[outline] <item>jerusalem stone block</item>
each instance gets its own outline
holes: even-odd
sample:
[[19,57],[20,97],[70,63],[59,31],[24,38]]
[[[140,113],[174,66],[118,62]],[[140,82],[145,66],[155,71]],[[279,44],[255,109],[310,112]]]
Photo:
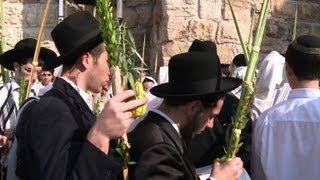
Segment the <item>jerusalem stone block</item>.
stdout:
[[298,4],[299,3],[287,0],[279,0],[275,1],[271,1],[271,5],[270,12],[273,17],[279,17],[289,19],[294,19],[295,14],[295,10]]
[[[45,6],[47,5],[43,4],[26,4],[24,7],[23,13],[24,23],[23,25],[26,27],[36,27],[40,26],[44,14]],[[47,19],[46,26],[50,27],[54,27],[57,23],[57,5],[51,5],[49,11]]]
[[7,2],[12,3],[20,3],[20,0],[10,0]]
[[177,6],[190,5],[194,5],[198,4],[198,0],[163,0],[164,5],[168,6],[172,5]]
[[165,6],[164,9],[165,14],[170,17],[191,17],[198,16],[198,10],[196,5],[183,5],[179,6],[173,5],[169,5],[171,6]]
[[164,57],[171,57],[177,54],[182,53],[187,51],[190,45],[189,46],[189,42],[173,41],[169,41],[169,42],[162,44],[162,52]]
[[[271,18],[273,19],[269,19],[266,25],[266,35],[272,38],[285,38],[286,40],[286,34],[288,34],[288,26],[288,22],[282,19],[277,19]],[[293,20],[292,22],[292,27],[293,25]],[[293,34],[291,33],[290,33],[289,34]]]
[[137,13],[134,9],[130,8],[125,8],[123,11],[123,19],[125,20],[126,24],[129,28],[137,27],[138,26],[139,18],[138,14]]
[[20,40],[21,40],[22,35],[21,37],[20,33],[22,32],[22,28],[21,27],[7,26],[6,27],[5,34],[5,38],[7,43],[6,50],[9,50],[13,48],[16,43]]
[[194,19],[189,22],[188,31],[188,39],[189,41],[193,41],[195,39],[201,39],[206,40],[215,39],[216,37],[217,30],[218,24],[217,22],[210,20],[198,19]]
[[312,34],[317,36],[320,37],[320,24],[313,24],[312,27]]
[[44,40],[43,42],[42,40],[41,47],[44,47],[52,50],[57,54],[58,54],[58,50],[57,50],[53,41],[48,40]]
[[312,34],[312,24],[310,23],[300,22],[298,26],[297,27],[297,37],[301,35],[310,34]]
[[[25,28],[22,35],[23,38],[33,38],[37,39],[39,30],[39,27],[28,27],[30,28]],[[52,40],[50,32],[52,31],[52,28],[45,28],[44,30],[43,37],[43,41],[46,40]]]
[[299,20],[305,21],[306,22],[315,23],[317,22],[316,17],[319,17],[320,9],[320,3],[319,5],[310,3],[299,3],[298,6],[298,16]]
[[151,1],[149,0],[126,0],[124,3],[129,7],[133,7],[141,5],[145,5],[151,3]]
[[139,17],[139,25],[144,26],[142,27],[151,26],[152,22],[152,19],[153,9],[151,5],[143,5],[138,7],[137,6],[136,10]]
[[[239,21],[251,22],[251,8],[238,7],[234,6],[236,7],[233,7],[234,12],[237,19]],[[231,20],[233,19],[231,11],[229,7],[230,6],[226,7],[224,12],[223,15],[224,20]]]
[[185,39],[187,37],[188,23],[186,19],[182,17],[176,18],[169,18],[167,24],[168,41],[169,40],[174,40]]
[[228,44],[224,44],[222,45],[217,45],[217,52],[220,59],[220,63],[223,64],[230,64],[230,63],[232,60],[234,56],[233,49],[232,45]]
[[[41,22],[41,19],[42,15],[41,15],[43,11],[41,11],[41,5],[39,4],[27,4],[24,6],[23,15],[24,21],[23,26],[26,27],[36,27],[40,26]],[[33,13],[30,13],[31,12]]]
[[305,2],[310,3],[320,4],[320,1],[318,0],[305,0]]
[[[218,31],[218,35],[217,39],[219,43],[233,43],[240,44],[240,40],[238,37],[238,36],[235,25],[233,22],[234,21],[224,21],[219,23]],[[243,39],[245,43],[247,42],[249,33],[250,31],[250,26],[243,22],[238,22],[239,24],[242,36]]]
[[[252,0],[235,0],[231,1],[233,7],[237,7],[249,9],[250,8],[252,4]],[[224,5],[225,8],[229,8],[230,10],[229,6],[228,1],[223,1],[225,2]],[[257,4],[260,2],[253,1]]]
[[[290,44],[291,40],[281,39],[273,38],[265,36],[264,37],[262,43],[262,47],[260,53],[270,53],[272,51],[276,51],[280,53],[285,53],[289,44]],[[276,42],[278,43],[275,43]]]
[[23,5],[18,3],[19,4],[13,3],[5,3],[4,6],[4,13],[5,23],[9,25],[17,25],[21,26],[22,20],[23,19],[21,14],[22,14],[23,9]]
[[199,12],[200,14],[200,18],[205,19],[217,19],[221,18],[221,14],[222,2],[219,0],[201,0],[200,3]]
[[39,3],[41,1],[39,0],[21,0],[22,3]]

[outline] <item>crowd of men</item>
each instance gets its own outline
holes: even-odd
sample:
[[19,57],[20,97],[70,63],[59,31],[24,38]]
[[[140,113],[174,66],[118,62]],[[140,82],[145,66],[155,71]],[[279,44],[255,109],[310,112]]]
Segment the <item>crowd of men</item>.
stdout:
[[[196,167],[208,165],[210,170],[207,179],[218,180],[251,179],[243,174],[249,173],[252,179],[261,180],[267,179],[272,180],[318,179],[320,175],[319,166],[320,140],[317,135],[320,129],[320,92],[319,88],[320,70],[320,38],[312,35],[304,35],[291,42],[283,56],[276,52],[272,52],[262,61],[257,78],[258,91],[249,116],[250,120],[244,132],[244,144],[237,157],[221,163],[217,158],[224,153],[226,125],[231,123],[241,90],[242,81],[239,72],[243,72],[246,65],[243,54],[236,56],[231,67],[234,77],[227,77],[222,74],[220,62],[215,42],[194,40],[188,51],[171,57],[168,68],[169,82],[158,84],[152,77],[144,76],[143,81],[152,100],[147,98],[134,99],[135,91],[126,90],[113,96],[106,102],[98,116],[93,113],[92,94],[98,94],[110,86],[110,71],[108,61],[108,55],[98,22],[89,12],[81,11],[71,15],[55,26],[50,34],[60,55],[47,48],[41,47],[36,73],[31,73],[34,66],[32,62],[37,40],[29,38],[19,41],[14,48],[0,55],[0,65],[14,73],[14,77],[7,83],[3,85],[0,91],[0,117],[1,179],[15,180],[58,179],[123,179],[124,158],[116,151],[118,139],[130,129],[128,135],[130,158],[134,163],[128,165],[129,179],[144,180],[186,180],[199,179],[200,174],[196,171]],[[157,101],[140,120],[133,123],[132,110],[153,100]],[[25,102],[21,95],[29,78],[33,84],[29,99]],[[279,69],[272,68],[273,55],[279,57],[281,66],[275,65]],[[53,78],[54,73],[53,69],[62,65],[61,75]]]

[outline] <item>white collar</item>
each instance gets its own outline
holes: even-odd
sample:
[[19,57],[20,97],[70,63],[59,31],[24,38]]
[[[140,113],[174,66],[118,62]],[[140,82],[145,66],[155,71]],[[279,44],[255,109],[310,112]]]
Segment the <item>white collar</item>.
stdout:
[[174,128],[181,137],[180,131],[177,124],[167,115],[163,112],[157,109],[152,109],[149,111],[151,111],[158,114],[162,116],[168,121],[169,121]]
[[14,78],[13,79],[12,77],[11,82],[12,91],[16,90],[20,88],[20,85],[16,82]]
[[78,86],[72,81],[66,78],[61,76],[60,78],[64,79],[67,83],[68,83],[76,90],[86,103],[92,111],[93,108],[92,107],[92,96],[88,93],[87,93]]

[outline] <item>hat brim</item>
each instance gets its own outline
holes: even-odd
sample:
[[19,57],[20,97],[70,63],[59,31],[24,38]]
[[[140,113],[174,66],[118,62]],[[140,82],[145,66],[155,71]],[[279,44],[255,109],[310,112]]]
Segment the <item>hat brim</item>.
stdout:
[[169,83],[166,83],[158,85],[150,89],[150,92],[154,95],[161,98],[185,98],[194,98],[208,96],[212,96],[229,92],[236,88],[242,84],[242,80],[238,78],[227,77],[223,77],[222,79],[221,86],[220,90],[215,90],[211,92],[195,93],[179,93],[170,91],[170,87]]
[[[29,49],[18,50],[20,49],[12,49],[7,51],[0,56],[0,64],[6,69],[14,71],[14,68],[13,63],[16,62],[20,62],[26,58],[32,58],[34,55],[35,49],[31,48],[27,48]],[[39,55],[39,59],[40,57],[44,62],[45,65],[56,58],[56,54],[52,50],[42,47],[41,47]]]
[[61,65],[66,64],[73,64],[77,57],[81,55],[81,53],[83,53],[90,50],[99,44],[103,42],[103,40],[101,36],[101,32],[100,29],[96,29],[96,30],[92,32],[90,36],[86,37],[83,39],[79,40],[78,44],[80,44],[76,47],[75,47],[68,52],[68,53],[60,55],[57,59],[57,62],[54,63],[49,66],[46,67],[46,69],[53,69]]

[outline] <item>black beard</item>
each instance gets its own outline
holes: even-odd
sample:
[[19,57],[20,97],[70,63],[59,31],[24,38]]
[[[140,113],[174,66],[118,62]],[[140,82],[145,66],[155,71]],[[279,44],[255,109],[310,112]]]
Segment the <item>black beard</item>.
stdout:
[[196,116],[197,117],[199,113],[200,112],[196,112],[193,116],[188,117],[187,121],[189,121],[188,125],[184,127],[181,127],[180,131],[181,135],[185,142],[187,146],[188,146],[193,138],[194,138],[195,134],[195,130],[196,126],[195,124],[197,120]]
[[184,127],[186,128],[181,128],[180,131],[182,138],[182,139],[185,141],[187,148],[193,138],[193,135],[194,137],[192,130],[194,129],[192,128]]

